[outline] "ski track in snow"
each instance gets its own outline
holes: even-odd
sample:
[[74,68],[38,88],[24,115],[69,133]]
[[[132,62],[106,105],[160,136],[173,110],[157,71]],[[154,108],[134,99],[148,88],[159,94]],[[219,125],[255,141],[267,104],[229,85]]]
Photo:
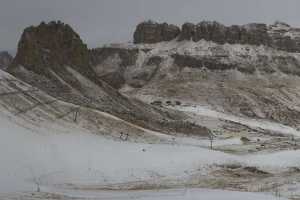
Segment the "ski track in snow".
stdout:
[[215,111],[204,106],[194,105],[196,106],[180,106],[168,107],[170,108],[186,112],[192,113],[197,115],[210,117],[220,119],[227,120],[245,125],[246,125],[253,128],[259,128],[279,133],[292,135],[300,137],[300,132],[293,128],[288,126],[273,122],[266,120],[258,120],[247,118],[240,117],[216,111]]

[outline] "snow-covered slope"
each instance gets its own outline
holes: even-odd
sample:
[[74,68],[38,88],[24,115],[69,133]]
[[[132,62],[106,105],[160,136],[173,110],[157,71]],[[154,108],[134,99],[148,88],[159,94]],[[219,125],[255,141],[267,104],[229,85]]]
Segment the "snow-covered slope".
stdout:
[[[60,119],[55,118],[75,106],[61,101],[56,102],[55,106],[44,104],[35,105],[38,100],[53,100],[53,98],[38,90],[33,93],[33,88],[26,84],[15,79],[3,71],[1,75],[2,85],[0,113],[0,193],[16,192],[36,190],[38,184],[43,191],[53,191],[64,188],[70,190],[77,188],[87,189],[106,188],[114,189],[125,188],[161,188],[174,186],[193,185],[202,180],[204,185],[210,185],[207,179],[214,178],[213,172],[221,165],[239,164],[243,166],[253,166],[266,171],[284,171],[292,167],[297,167],[299,163],[297,157],[300,155],[298,151],[288,151],[277,153],[270,153],[259,155],[238,156],[208,149],[203,145],[203,141],[189,138],[173,137],[143,129],[110,115],[82,108],[75,124],[72,113]],[[130,135],[128,141],[119,138],[119,131],[126,129]],[[93,117],[103,122],[97,125],[88,118],[90,113],[94,113]],[[215,146],[222,145],[222,142],[215,141]],[[7,98],[4,94],[5,90],[7,95],[13,95]],[[18,88],[19,92],[13,92]],[[226,144],[235,144],[230,142]]]
[[[246,166],[256,166],[263,170],[283,170],[288,167],[295,167],[299,165],[299,151],[289,151],[280,153],[248,156],[237,156],[193,146],[165,144],[132,143],[119,140],[108,139],[100,135],[92,135],[88,130],[68,122],[59,123],[49,121],[46,126],[41,127],[33,126],[29,127],[23,119],[15,116],[1,107],[0,120],[0,192],[33,191],[39,185],[44,192],[51,191],[61,191],[55,187],[62,189],[87,188],[117,188],[154,187],[167,187],[174,184],[188,184],[192,180],[191,176],[207,175],[214,169],[216,164],[221,165],[236,163]],[[216,198],[220,196],[211,191],[190,190],[182,197],[188,199],[199,193],[205,192],[203,194]],[[152,194],[142,193],[140,198],[145,199]],[[249,194],[250,199],[259,196]],[[232,195],[245,195],[237,193]],[[70,194],[67,189],[65,194]]]
[[262,119],[260,120],[243,117],[233,116],[235,115],[226,114],[222,112],[215,111],[203,106],[189,106],[185,105],[187,106],[172,106],[171,108],[173,109],[191,113],[196,115],[213,118],[230,121],[245,125],[254,128],[258,128],[276,133],[280,134],[293,135],[297,137],[299,137],[300,136],[300,132],[294,128],[289,126],[274,122]]
[[[112,74],[117,74],[124,79],[124,83],[120,90],[124,94],[142,99],[146,96],[151,96],[153,100],[200,104],[206,106],[211,107],[215,110],[241,116],[260,119],[267,119],[297,127],[299,123],[299,96],[300,92],[299,85],[300,81],[299,74],[300,59],[298,53],[291,53],[277,50],[264,46],[243,45],[237,44],[226,44],[222,45],[207,41],[202,40],[198,42],[186,41],[175,41],[152,44],[141,44],[137,45],[127,44],[108,46],[98,49],[107,53],[93,65],[96,72],[108,82],[111,82]],[[123,58],[126,51],[130,52],[131,58],[137,58],[132,63]],[[111,61],[116,59],[120,60],[116,63]],[[108,67],[110,76],[106,76]]]

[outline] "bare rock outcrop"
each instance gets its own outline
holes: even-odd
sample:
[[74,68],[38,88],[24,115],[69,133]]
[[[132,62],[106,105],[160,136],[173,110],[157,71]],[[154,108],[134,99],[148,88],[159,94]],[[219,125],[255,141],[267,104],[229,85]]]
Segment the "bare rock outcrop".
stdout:
[[185,40],[190,40],[194,38],[196,30],[196,26],[192,23],[184,23],[182,26],[181,32],[178,40],[180,41]]
[[6,70],[11,63],[13,59],[13,58],[8,52],[4,51],[2,52],[0,52],[0,69],[5,70]]
[[219,23],[214,21],[214,22],[203,21],[196,25],[195,30],[196,30],[193,39],[193,41],[198,41],[202,39],[209,41],[214,41],[218,43],[224,43],[226,40],[226,27],[223,25]]
[[23,33],[19,42],[17,54],[11,66],[21,65],[27,68],[36,72],[40,72],[45,69],[60,66],[65,66],[65,65],[78,68],[87,68],[89,63],[88,50],[87,45],[83,43],[83,42],[79,36],[70,26],[59,21],[51,21],[53,22],[45,23],[43,22],[39,25],[35,27],[33,26],[26,28]]
[[165,23],[160,24],[152,21],[148,21],[146,22],[140,23],[137,27],[134,34],[134,43],[155,43],[165,41],[169,41],[174,39],[178,36],[180,32],[180,28],[174,25]]
[[300,52],[300,28],[295,28],[285,23],[277,21],[274,24],[269,26],[269,28],[268,32],[272,39],[273,43],[273,45],[277,47],[277,49],[290,52]]
[[183,24],[179,38],[180,41],[185,40],[193,40],[195,43],[203,39],[208,41],[212,41],[221,44],[227,43],[232,44],[240,43],[239,44],[267,45],[271,45],[270,41],[271,41],[267,31],[268,31],[267,26],[263,24],[254,23],[241,26],[234,25],[227,27],[215,21],[212,22],[208,21],[202,21],[196,25],[191,23],[187,23]]

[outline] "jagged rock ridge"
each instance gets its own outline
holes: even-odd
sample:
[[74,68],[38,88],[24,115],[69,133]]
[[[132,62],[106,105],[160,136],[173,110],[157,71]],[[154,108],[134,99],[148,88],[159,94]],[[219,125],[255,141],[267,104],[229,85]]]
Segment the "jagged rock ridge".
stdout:
[[[150,21],[140,23],[137,27],[134,34],[134,43],[156,43],[164,41],[170,41],[176,39],[179,41],[190,40],[197,42],[203,39],[208,41],[212,41],[221,44],[227,43],[232,44],[266,45],[277,49],[292,52],[300,52],[300,29],[292,27],[282,22],[277,22],[272,25],[268,25],[260,23],[252,23],[239,26],[240,25],[225,26],[222,24],[217,22],[203,21],[197,24],[190,23],[186,23],[182,25],[181,29],[174,25],[169,25],[165,23],[161,24]],[[164,32],[169,32],[168,37],[165,37],[166,33]]]

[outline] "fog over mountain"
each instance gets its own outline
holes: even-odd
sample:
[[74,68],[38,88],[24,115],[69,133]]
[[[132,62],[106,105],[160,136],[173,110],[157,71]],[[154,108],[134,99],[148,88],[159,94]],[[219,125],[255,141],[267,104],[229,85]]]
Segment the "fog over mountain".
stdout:
[[284,1],[276,0],[228,0],[224,1],[214,0],[191,0],[187,1],[175,0],[154,0],[150,1],[142,0],[132,0],[128,1],[120,0],[88,0],[84,1],[78,0],[1,0],[0,15],[0,37],[1,50],[16,50],[17,42],[24,28],[30,25],[38,25],[40,21],[61,20],[71,25],[82,37],[85,42],[91,47],[96,47],[102,44],[114,42],[124,42],[132,40],[132,35],[135,25],[143,20],[150,19],[161,22],[165,21],[179,25],[187,21],[192,22],[198,22],[204,20],[215,20],[227,25],[236,24],[244,24],[252,22],[262,22],[270,24],[277,20],[283,21],[291,25],[298,27],[300,26],[299,18],[300,14],[298,10],[300,2],[296,0],[288,0]]

